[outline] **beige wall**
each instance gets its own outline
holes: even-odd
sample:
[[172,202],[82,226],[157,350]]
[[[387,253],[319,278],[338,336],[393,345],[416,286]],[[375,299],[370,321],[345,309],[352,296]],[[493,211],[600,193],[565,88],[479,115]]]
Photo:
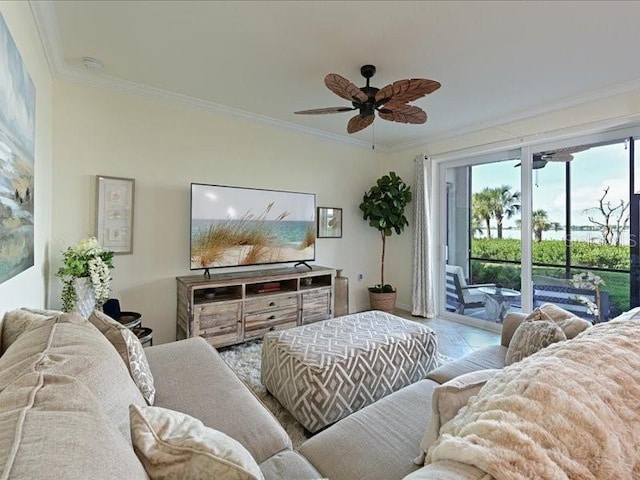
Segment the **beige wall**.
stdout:
[[[528,119],[474,132],[440,141],[388,153],[383,160],[383,170],[396,172],[409,184],[414,185],[414,158],[423,153],[436,159],[444,156],[453,158],[484,150],[516,148],[521,144],[546,141],[594,133],[611,128],[640,123],[640,92],[635,92],[596,101],[576,107],[570,108]],[[409,218],[410,224],[401,237],[393,237],[388,244],[388,274],[390,281],[398,288],[398,304],[409,310],[411,305],[411,281],[413,226],[413,206]],[[438,212],[433,212],[432,226],[434,233],[441,227],[438,223]],[[434,167],[434,175],[438,172]]]
[[25,64],[36,89],[36,124],[35,177],[34,193],[35,201],[35,225],[34,266],[14,277],[0,284],[0,314],[4,311],[23,306],[42,307],[46,304],[46,280],[48,273],[48,252],[51,229],[51,182],[52,136],[51,128],[52,118],[52,80],[28,2],[0,2],[0,10]]
[[[95,175],[103,175],[136,178],[134,254],[115,256],[113,289],[123,308],[143,313],[143,323],[154,329],[154,340],[159,343],[173,340],[175,336],[176,276],[189,274],[189,184],[196,182],[299,191],[316,193],[317,206],[343,207],[344,226],[342,239],[318,239],[316,263],[342,269],[350,279],[351,312],[368,308],[367,284],[377,279],[379,235],[360,218],[358,206],[364,192],[380,173],[381,155],[367,148],[342,144],[245,120],[96,88],[56,81],[54,92],[54,140],[52,268],[58,269],[61,250],[94,231]],[[50,307],[60,307],[60,280],[52,276]],[[356,278],[358,273],[364,273],[364,281],[358,282]]]

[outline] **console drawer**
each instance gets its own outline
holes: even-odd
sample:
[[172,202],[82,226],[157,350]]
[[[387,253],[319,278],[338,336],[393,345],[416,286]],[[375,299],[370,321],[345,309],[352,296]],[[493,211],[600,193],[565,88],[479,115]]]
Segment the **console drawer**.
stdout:
[[246,314],[292,307],[297,309],[298,305],[298,295],[271,295],[264,298],[255,298],[246,300],[244,310]]
[[277,331],[296,327],[298,322],[294,321],[293,322],[289,322],[271,325],[249,331],[245,331],[244,337],[245,341],[257,338],[261,338],[267,333],[273,331]]
[[245,333],[255,329],[269,328],[272,326],[284,323],[297,322],[298,312],[297,306],[276,310],[272,310],[264,312],[252,314],[245,314],[244,319]]

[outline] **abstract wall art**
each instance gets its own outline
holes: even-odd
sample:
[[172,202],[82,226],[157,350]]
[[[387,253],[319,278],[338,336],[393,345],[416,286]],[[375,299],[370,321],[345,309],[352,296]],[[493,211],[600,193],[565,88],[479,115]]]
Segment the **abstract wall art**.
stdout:
[[34,265],[34,175],[35,153],[35,110],[36,94],[34,85],[28,73],[2,15],[0,13],[0,284]]

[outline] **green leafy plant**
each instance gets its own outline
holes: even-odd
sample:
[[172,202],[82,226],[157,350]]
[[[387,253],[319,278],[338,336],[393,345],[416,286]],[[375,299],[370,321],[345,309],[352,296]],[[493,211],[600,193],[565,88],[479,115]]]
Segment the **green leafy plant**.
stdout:
[[76,308],[77,296],[74,285],[74,279],[85,277],[90,278],[98,308],[109,298],[111,277],[109,271],[113,266],[113,252],[102,248],[94,237],[89,237],[82,240],[76,245],[68,248],[62,253],[63,263],[56,275],[62,279],[63,285],[61,298],[63,311],[69,312]]
[[365,193],[362,202],[359,207],[363,214],[364,220],[368,221],[369,225],[380,232],[382,244],[380,284],[369,287],[369,291],[377,293],[387,293],[395,291],[394,287],[384,282],[384,270],[386,237],[395,233],[400,234],[409,223],[404,213],[406,207],[412,199],[412,194],[409,186],[393,171],[377,180],[376,184]]

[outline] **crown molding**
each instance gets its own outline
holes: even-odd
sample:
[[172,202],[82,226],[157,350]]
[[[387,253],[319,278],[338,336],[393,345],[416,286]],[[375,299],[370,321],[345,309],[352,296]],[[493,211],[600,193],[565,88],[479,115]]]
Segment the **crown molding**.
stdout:
[[[640,79],[630,81],[592,92],[568,97],[560,101],[523,112],[521,112],[492,121],[485,122],[481,125],[478,124],[470,125],[457,129],[451,129],[428,139],[394,145],[387,148],[388,152],[395,152],[416,147],[425,146],[429,144],[454,138],[493,128],[498,129],[507,127],[510,123],[532,119],[546,114],[550,114],[567,109],[617,96],[640,91]],[[518,135],[513,134],[515,139]]]
[[[108,89],[116,92],[150,98],[201,110],[210,113],[241,118],[261,124],[294,131],[340,143],[347,144],[370,149],[372,146],[370,142],[303,126],[271,117],[204,100],[178,93],[94,72],[89,73],[80,68],[69,66],[64,60],[64,54],[58,28],[53,1],[49,0],[34,1],[30,0],[30,5],[49,66],[51,73],[54,78],[70,82]],[[383,152],[387,151],[387,147],[380,145],[375,145],[375,149]]]
[[59,33],[53,0],[35,1],[30,0],[29,3],[36,25],[42,46],[43,46],[51,75],[55,77],[57,72],[61,69],[64,63],[63,59],[62,44]]
[[[53,0],[29,0],[30,5],[51,73],[54,78],[76,83],[113,90],[117,92],[150,98],[201,110],[210,113],[245,119],[261,124],[293,131],[340,143],[371,149],[372,143],[341,135],[335,134],[235,108],[158,88],[94,72],[90,73],[78,68],[66,64],[57,22]],[[531,119],[543,115],[640,90],[640,79],[584,94],[569,97],[557,102],[478,124],[467,125],[417,140],[388,146],[375,145],[376,150],[384,153],[395,152],[419,147],[492,128],[501,129],[512,123]]]

